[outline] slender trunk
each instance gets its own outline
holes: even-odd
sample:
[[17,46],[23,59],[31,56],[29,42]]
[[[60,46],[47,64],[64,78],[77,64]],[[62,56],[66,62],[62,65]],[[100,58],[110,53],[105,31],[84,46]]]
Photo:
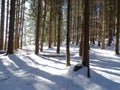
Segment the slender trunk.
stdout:
[[80,13],[80,1],[78,0],[78,4],[77,17],[77,26],[76,24],[77,32],[76,45],[78,45],[80,38],[80,26],[81,16],[79,15]]
[[8,49],[7,48],[7,40],[8,28],[8,21],[9,9],[9,0],[7,0],[7,11],[6,15],[7,13],[6,18],[6,29],[5,33],[6,31],[5,36],[5,41],[4,50]]
[[70,52],[69,47],[70,49],[69,45],[70,41],[70,33],[69,35],[70,31],[70,12],[71,0],[68,0],[68,4],[67,17],[67,34],[66,47],[66,54],[67,52],[66,61],[66,65],[69,66],[70,66]]
[[49,33],[49,48],[51,48],[52,40],[52,0],[50,0],[50,20]]
[[73,29],[71,30],[73,30],[72,34],[73,40],[72,39],[72,44],[74,44],[76,40],[76,5],[77,7],[76,2],[75,0],[74,1],[71,5],[74,4],[73,7],[73,21],[72,19],[73,25]]
[[82,27],[81,34],[80,45],[79,52],[79,56],[82,56],[83,50],[83,38],[84,34],[83,36],[84,32],[83,34],[84,29],[83,31],[83,26],[84,24],[82,19],[81,23],[82,21]]
[[43,27],[42,30],[43,28],[42,33],[41,42],[41,46],[40,51],[43,52],[43,48],[44,38],[45,27],[46,15],[46,5],[47,1],[45,0],[44,13],[43,23]]
[[103,8],[103,12],[102,25],[102,40],[101,49],[105,49],[105,1],[103,0],[103,4],[102,2]]
[[39,44],[40,34],[39,36],[40,32],[40,20],[41,8],[41,0],[38,0],[38,8],[37,21],[36,31],[35,44],[35,54],[38,55],[39,51]]
[[118,56],[119,52],[119,35],[120,23],[120,0],[117,0],[117,23],[116,36],[115,48],[115,52]]
[[110,0],[109,4],[110,10],[107,12],[109,12],[109,16],[107,17],[109,17],[109,21],[108,26],[109,24],[109,29],[108,33],[109,33],[108,37],[108,41],[107,46],[111,46],[112,41],[113,37],[112,39],[113,33],[113,29],[114,23],[113,25],[114,21],[114,16],[113,12],[114,14],[113,9],[113,4],[112,6],[113,2],[112,1],[114,0]]
[[56,29],[57,25],[57,16],[56,11],[55,9],[55,14],[54,25],[55,25],[54,28],[54,46],[56,46],[57,37],[56,33],[57,35],[57,27]]
[[20,6],[20,0],[16,0],[16,5],[15,16],[16,20],[15,25],[16,23],[15,28],[15,35],[14,48],[16,51],[19,47],[19,28],[18,30],[19,25],[19,21],[20,17],[19,19]]
[[61,23],[62,13],[62,9],[61,2],[60,0],[59,6],[58,19],[58,25],[57,38],[57,52],[59,55],[60,51],[60,42],[61,40],[60,41],[61,35],[60,36],[61,33],[61,25],[62,21]]
[[23,31],[24,23],[24,19],[25,7],[25,0],[22,0],[22,4],[21,15],[22,20],[21,23],[22,21],[21,26],[21,39],[20,42],[21,40],[20,47],[22,50],[23,42]]
[[79,56],[82,56],[83,50],[83,34],[84,28],[83,27],[84,23],[83,18],[83,7],[84,5],[83,4],[84,0],[81,1],[82,6],[82,10],[81,21],[81,28],[80,39],[80,43],[79,52]]

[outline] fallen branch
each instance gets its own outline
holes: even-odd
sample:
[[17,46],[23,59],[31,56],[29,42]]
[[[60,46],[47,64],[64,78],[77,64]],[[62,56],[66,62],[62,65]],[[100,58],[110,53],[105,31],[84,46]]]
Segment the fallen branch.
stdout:
[[7,52],[3,50],[0,50],[0,54],[3,54]]
[[42,54],[43,56],[50,57],[65,57],[65,55],[57,54]]

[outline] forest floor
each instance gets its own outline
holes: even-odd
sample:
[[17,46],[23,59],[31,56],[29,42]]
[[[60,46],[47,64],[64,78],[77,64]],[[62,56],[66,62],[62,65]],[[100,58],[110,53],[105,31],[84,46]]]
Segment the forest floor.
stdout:
[[23,50],[18,50],[18,52],[13,55],[10,55],[0,54],[0,90],[120,90],[120,55],[115,55],[113,47],[113,45],[110,47],[106,47],[106,49],[102,51],[99,47],[95,46],[91,47],[90,52],[90,72],[91,76],[89,79],[87,76],[87,68],[83,68],[76,72],[73,71],[73,67],[77,64],[81,64],[81,59],[79,56],[79,47],[71,44],[70,46],[70,50],[71,56],[70,54],[71,61],[71,65],[70,67],[66,67],[66,58],[65,56],[66,52],[65,45],[64,43],[61,47],[61,51],[60,55],[56,54],[56,47],[48,49],[46,45],[44,48],[44,52],[37,55],[34,54],[34,46],[27,46],[22,49]]

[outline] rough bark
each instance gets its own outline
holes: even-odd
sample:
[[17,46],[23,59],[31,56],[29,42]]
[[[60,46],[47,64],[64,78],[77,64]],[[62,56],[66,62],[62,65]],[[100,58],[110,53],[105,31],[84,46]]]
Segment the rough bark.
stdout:
[[16,0],[11,0],[10,9],[10,19],[9,28],[9,32],[8,45],[7,54],[13,54],[14,52],[13,44],[14,40],[14,27],[15,13],[15,4]]

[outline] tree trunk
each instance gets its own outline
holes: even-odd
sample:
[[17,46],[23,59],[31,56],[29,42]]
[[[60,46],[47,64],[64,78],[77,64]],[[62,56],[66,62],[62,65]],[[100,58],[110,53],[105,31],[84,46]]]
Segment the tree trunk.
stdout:
[[105,1],[103,0],[102,2],[103,8],[102,6],[103,10],[103,14],[102,18],[103,16],[102,21],[102,43],[101,41],[102,45],[101,43],[101,49],[105,49]]
[[47,1],[45,0],[44,13],[43,22],[42,33],[41,42],[41,46],[40,51],[43,52],[43,48],[44,38],[45,26],[46,17],[46,13]]
[[76,2],[77,1],[73,0],[73,3],[71,5],[73,4],[73,13],[72,14],[73,18],[72,22],[73,22],[72,26],[73,24],[72,31],[73,29],[72,36],[73,40],[72,38],[72,44],[74,44],[76,40],[76,5],[77,7]]
[[16,51],[19,47],[19,24],[20,18],[19,17],[20,13],[19,15],[20,9],[20,0],[16,0],[16,5],[19,7],[16,7],[15,14],[15,19],[16,17],[15,21],[15,25],[16,23],[15,28],[15,35],[14,48]]
[[4,40],[4,22],[5,10],[5,0],[2,0],[1,11],[1,24],[0,37],[0,50],[4,49],[3,48]]
[[60,36],[61,33],[61,24],[62,26],[61,22],[62,24],[61,18],[62,20],[62,6],[61,1],[59,1],[59,5],[58,18],[58,25],[57,38],[57,52],[59,55],[60,51],[60,43],[61,39],[60,41],[61,35]]
[[70,21],[70,15],[71,13],[70,12],[71,0],[68,0],[68,4],[67,17],[67,33],[66,46],[66,65],[69,66],[70,66],[70,52],[69,48],[70,38],[70,33],[69,35],[70,31],[70,24],[71,26]]
[[82,7],[81,12],[82,10],[81,21],[81,28],[80,39],[80,43],[79,52],[79,56],[82,56],[83,50],[83,34],[84,28],[83,27],[84,23],[83,18],[83,7],[84,5],[83,4],[84,0],[81,1]]
[[40,33],[40,21],[41,9],[41,0],[38,0],[38,8],[37,21],[36,31],[35,44],[35,54],[38,55],[39,51],[39,45]]
[[113,12],[114,14],[113,9],[113,2],[115,1],[111,0],[109,2],[109,6],[110,10],[108,11],[109,13],[109,17],[108,15],[109,19],[109,28],[108,33],[109,33],[108,37],[108,41],[107,46],[111,46],[112,41],[113,37],[112,39],[113,33],[113,31],[114,27],[113,29],[114,23],[113,25],[114,21],[114,16]]
[[79,56],[82,56],[83,50],[83,30],[84,32],[83,28],[84,30],[83,26],[84,24],[82,19],[81,23],[82,21],[82,27],[81,34],[80,45],[79,52]]
[[14,40],[14,27],[15,13],[15,4],[16,0],[11,0],[10,9],[10,19],[9,28],[9,32],[8,45],[7,54],[13,54],[14,52],[13,44]]
[[76,24],[77,32],[76,41],[76,45],[78,45],[80,38],[80,28],[81,22],[80,24],[81,19],[80,12],[80,1],[78,0],[78,2],[77,6],[78,4],[77,9],[78,7],[77,12],[77,26]]
[[84,18],[84,25],[83,29],[84,27],[83,36],[83,49],[82,62],[83,66],[88,67],[88,71],[87,76],[90,77],[89,66],[89,0],[84,0],[84,14],[83,12]]
[[22,49],[23,43],[23,33],[24,21],[25,8],[25,0],[22,0],[21,11],[21,33],[20,46],[21,50]]
[[7,48],[7,40],[8,28],[8,21],[9,9],[9,0],[7,0],[7,11],[6,15],[7,13],[6,18],[6,29],[5,33],[6,31],[5,36],[5,41],[4,50],[8,49]]
[[119,35],[120,23],[120,0],[117,0],[117,23],[116,36],[115,48],[115,52],[118,56],[119,52]]
[[56,44],[57,40],[57,26],[58,28],[57,21],[58,18],[57,9],[58,11],[57,7],[57,3],[55,1],[54,6],[55,10],[54,11],[54,46],[56,46],[57,42]]
[[49,48],[51,48],[52,40],[52,30],[53,32],[52,27],[52,0],[50,0],[50,20],[49,33]]

